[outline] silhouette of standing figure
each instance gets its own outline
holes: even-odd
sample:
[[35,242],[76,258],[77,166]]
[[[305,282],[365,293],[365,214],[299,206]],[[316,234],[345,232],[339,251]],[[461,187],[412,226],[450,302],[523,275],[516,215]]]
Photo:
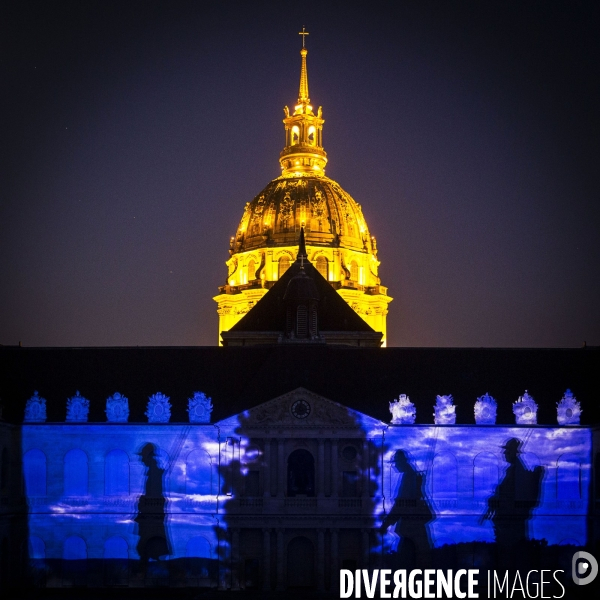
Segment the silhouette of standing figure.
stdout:
[[423,552],[431,548],[428,526],[433,519],[434,514],[425,493],[425,479],[423,474],[418,472],[411,464],[405,451],[399,449],[394,456],[394,464],[401,476],[401,480],[393,507],[383,520],[381,527],[382,534],[386,532],[389,526],[395,524],[394,533],[401,538],[398,547],[392,549],[401,553],[407,545],[406,541],[411,540],[418,552]]
[[510,438],[503,446],[505,459],[508,464],[504,477],[497,486],[494,493],[488,500],[488,507],[480,522],[486,519],[491,520],[494,528],[496,543],[506,561],[509,561],[515,546],[529,538],[528,523],[534,510],[539,504],[541,484],[544,468],[538,465],[534,470],[528,470],[520,457],[522,449],[522,442],[516,438]]
[[155,445],[148,443],[143,446],[140,454],[142,462],[146,467],[146,477],[144,493],[139,499],[137,516],[133,519],[137,524],[137,532],[139,539],[137,550],[143,563],[147,564],[150,559],[158,560],[163,556],[171,554],[167,540],[165,507],[166,503],[163,490],[163,480],[164,470],[158,464]]

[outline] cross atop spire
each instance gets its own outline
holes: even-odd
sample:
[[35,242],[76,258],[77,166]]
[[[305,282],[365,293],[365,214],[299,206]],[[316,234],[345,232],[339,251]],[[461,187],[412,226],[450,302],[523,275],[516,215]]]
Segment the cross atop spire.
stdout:
[[308,79],[306,58],[308,51],[305,47],[305,36],[309,35],[303,26],[303,31],[298,33],[304,37],[302,37],[303,45],[300,52],[301,56],[301,71],[299,93],[298,100],[298,104],[309,104],[310,100],[308,90]]
[[302,39],[302,47],[305,48],[305,36],[309,35],[309,33],[305,31],[305,27],[303,25],[303,29],[302,32],[299,32],[299,35],[303,36]]
[[301,268],[304,269],[304,260],[308,258],[305,242],[304,226],[302,226],[300,232],[299,247],[297,255],[297,260],[300,260],[301,264]]

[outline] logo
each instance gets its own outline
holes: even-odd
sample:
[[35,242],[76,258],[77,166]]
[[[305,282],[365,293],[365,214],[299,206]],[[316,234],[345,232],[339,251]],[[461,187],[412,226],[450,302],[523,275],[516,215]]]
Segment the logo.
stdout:
[[584,551],[578,551],[573,555],[572,562],[572,577],[576,585],[586,585],[592,582],[596,577],[598,573],[598,564],[594,556]]

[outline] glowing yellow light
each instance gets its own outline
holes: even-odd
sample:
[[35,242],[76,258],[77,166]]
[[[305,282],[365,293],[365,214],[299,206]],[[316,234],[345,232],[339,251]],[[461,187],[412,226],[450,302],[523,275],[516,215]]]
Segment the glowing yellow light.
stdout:
[[[265,295],[272,284],[278,280],[281,254],[276,258],[268,250],[269,244],[266,238],[259,245],[265,252],[259,277],[248,265],[251,258],[256,262],[255,254],[257,238],[252,238],[252,249],[246,243],[246,232],[254,232],[255,223],[261,223],[264,232],[269,231],[275,238],[284,232],[285,224],[276,218],[282,199],[276,194],[258,212],[256,203],[247,205],[239,228],[231,240],[230,255],[237,257],[229,262],[228,285],[215,299],[218,305],[219,319],[219,333],[229,330]],[[371,236],[360,212],[360,206],[348,214],[355,235],[362,238],[367,234],[373,238],[365,254],[357,252],[353,243],[340,242],[340,249],[334,244],[324,243],[320,249],[327,259],[326,278],[332,283],[342,299],[350,306],[375,330],[383,333],[385,346],[386,318],[389,303],[392,299],[387,294],[387,289],[378,285],[375,295],[360,287],[378,284],[376,248],[375,236]],[[321,181],[327,165],[327,158],[322,148],[322,111],[320,106],[315,114],[309,100],[305,54],[302,54],[302,64],[300,89],[294,114],[288,107],[284,108],[285,117],[284,121],[286,146],[279,157],[283,178],[277,182],[277,190],[287,187],[288,178],[298,178],[296,185],[309,183],[313,179]],[[316,225],[313,216],[319,216],[319,230],[323,221],[326,227],[331,224],[332,216],[319,205],[318,215],[313,215],[312,201],[307,198],[304,204],[300,198],[293,214],[301,226]],[[277,247],[293,257],[298,253],[298,243],[285,234],[280,242],[291,246]],[[351,260],[355,264],[352,282],[346,282],[346,266]],[[331,201],[337,206],[342,201],[340,192],[333,188],[334,197]]]

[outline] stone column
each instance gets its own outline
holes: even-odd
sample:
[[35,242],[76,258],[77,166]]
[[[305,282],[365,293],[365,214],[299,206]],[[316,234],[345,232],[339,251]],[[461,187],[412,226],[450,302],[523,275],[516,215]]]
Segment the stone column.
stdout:
[[339,587],[339,553],[338,530],[337,528],[331,529],[331,579],[330,592],[337,594]]
[[271,577],[270,573],[271,559],[271,533],[270,529],[266,528],[262,530],[263,532],[263,567],[262,571],[263,585],[263,591],[267,592],[271,590]]
[[325,544],[324,537],[325,533],[324,529],[318,529],[317,532],[317,590],[321,592],[324,591],[324,574],[325,552]]
[[264,443],[263,466],[263,495],[266,499],[271,497],[271,487],[270,489],[271,481],[271,438],[265,438]]
[[239,555],[239,529],[233,527],[231,537],[231,590],[240,590],[239,581],[239,564],[240,560]]
[[285,575],[284,561],[285,559],[284,536],[284,529],[279,528],[281,529],[277,529],[277,590],[281,591],[285,589],[285,583],[284,579]]
[[338,439],[334,438],[331,444],[331,498],[338,498],[339,488],[339,483],[338,460]]
[[361,529],[361,543],[362,565],[362,569],[369,569],[370,545],[370,540],[369,529]]
[[325,460],[324,443],[324,439],[320,438],[318,440],[318,456],[317,473],[318,477],[317,484],[317,493],[319,497],[324,497],[325,493],[324,485],[325,477]]
[[287,466],[285,463],[285,439],[279,437],[278,442],[278,473],[277,496],[281,498],[285,497]]

